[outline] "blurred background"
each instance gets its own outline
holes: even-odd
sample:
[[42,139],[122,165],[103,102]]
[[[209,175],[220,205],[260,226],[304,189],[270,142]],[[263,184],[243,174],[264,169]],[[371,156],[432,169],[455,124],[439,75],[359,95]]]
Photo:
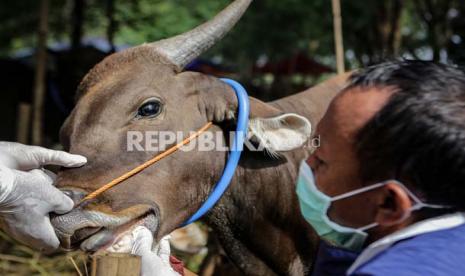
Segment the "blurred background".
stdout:
[[[293,94],[318,83],[342,70],[351,70],[394,58],[423,59],[458,65],[465,64],[465,0],[375,0],[371,1],[337,0],[256,0],[235,29],[215,47],[188,66],[187,70],[197,71],[218,76],[226,76],[237,79],[246,85],[252,95],[264,100],[271,100]],[[0,2],[0,81],[3,85],[0,94],[0,140],[17,141],[59,148],[58,129],[74,106],[74,90],[86,72],[107,55],[146,42],[154,41],[184,32],[209,19],[228,4],[230,0],[17,0]],[[5,275],[78,275],[70,258],[86,258],[76,253],[66,256],[45,257],[2,236],[0,244],[0,274]],[[190,267],[195,270],[200,266],[201,261],[195,261]],[[197,246],[196,252],[192,251],[191,257],[200,252],[203,246]],[[336,48],[341,53],[338,60]],[[337,22],[342,22],[340,30]],[[76,261],[80,267],[84,264]]]

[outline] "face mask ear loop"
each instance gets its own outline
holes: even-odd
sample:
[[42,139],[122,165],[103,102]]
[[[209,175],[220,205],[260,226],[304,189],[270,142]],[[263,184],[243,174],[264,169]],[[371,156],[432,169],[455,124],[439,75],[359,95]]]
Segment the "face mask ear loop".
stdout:
[[331,202],[332,202],[344,199],[355,195],[369,191],[383,186],[387,183],[383,182],[380,182],[382,183],[379,183],[368,186],[345,193],[331,198]]
[[[331,202],[344,199],[352,196],[372,190],[381,187],[385,185],[389,181],[386,181],[378,183],[368,186],[346,193],[331,198]],[[357,231],[365,232],[365,231],[375,227],[379,225],[377,222],[374,222],[370,224],[359,228],[357,228]],[[400,182],[397,181],[395,182],[401,184],[404,189],[406,189],[410,196],[411,193]],[[414,201],[418,201],[418,198],[414,196]],[[422,203],[421,201],[418,202]]]
[[357,229],[358,231],[365,232],[365,231],[375,227],[379,225],[377,222],[373,222],[375,223],[372,223],[368,225],[361,227]]
[[440,209],[451,208],[448,206],[432,204],[425,203],[421,200],[414,194],[402,183],[395,180],[391,180],[397,183],[396,184],[402,187],[413,200],[415,203],[415,205],[411,207],[411,211],[415,211],[424,208]]

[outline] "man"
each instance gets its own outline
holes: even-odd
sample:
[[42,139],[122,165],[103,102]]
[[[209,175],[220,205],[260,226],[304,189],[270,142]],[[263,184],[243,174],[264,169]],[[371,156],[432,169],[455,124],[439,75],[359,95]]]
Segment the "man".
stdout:
[[465,267],[465,200],[465,73],[453,67],[420,61],[401,61],[380,64],[354,74],[348,85],[332,102],[316,130],[321,139],[321,145],[301,167],[297,188],[302,214],[323,239],[312,275],[463,275]]

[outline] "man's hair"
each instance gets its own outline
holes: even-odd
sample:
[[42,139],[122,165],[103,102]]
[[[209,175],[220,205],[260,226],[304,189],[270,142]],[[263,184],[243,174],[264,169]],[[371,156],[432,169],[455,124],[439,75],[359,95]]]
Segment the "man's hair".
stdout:
[[356,88],[392,88],[394,92],[385,105],[356,135],[356,148],[360,163],[362,181],[367,182],[396,179],[410,187],[429,203],[447,205],[459,210],[465,210],[465,73],[455,67],[424,61],[395,61],[373,66],[353,74],[347,89]]

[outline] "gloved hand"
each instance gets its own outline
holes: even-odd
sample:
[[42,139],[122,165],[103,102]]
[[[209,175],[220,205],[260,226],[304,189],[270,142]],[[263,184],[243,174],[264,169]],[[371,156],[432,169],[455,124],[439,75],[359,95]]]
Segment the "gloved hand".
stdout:
[[49,220],[49,213],[54,212],[60,214],[70,211],[73,207],[73,201],[53,186],[55,175],[51,172],[41,168],[46,165],[56,165],[68,167],[76,167],[84,165],[87,161],[85,157],[47,149],[39,147],[7,142],[0,142],[0,226],[9,234],[16,239],[30,246],[43,251],[49,252],[59,247],[59,241]]
[[46,165],[55,165],[67,167],[78,167],[84,165],[87,161],[86,157],[71,154],[61,151],[52,150],[36,146],[30,146],[12,142],[0,142],[0,165],[13,169],[24,171],[41,168]]
[[174,271],[170,264],[170,246],[169,242],[170,236],[165,236],[156,247],[152,251],[153,241],[153,237],[151,232],[146,227],[138,226],[132,233],[134,241],[131,253],[142,257],[142,272],[141,276],[179,276],[181,275]]

